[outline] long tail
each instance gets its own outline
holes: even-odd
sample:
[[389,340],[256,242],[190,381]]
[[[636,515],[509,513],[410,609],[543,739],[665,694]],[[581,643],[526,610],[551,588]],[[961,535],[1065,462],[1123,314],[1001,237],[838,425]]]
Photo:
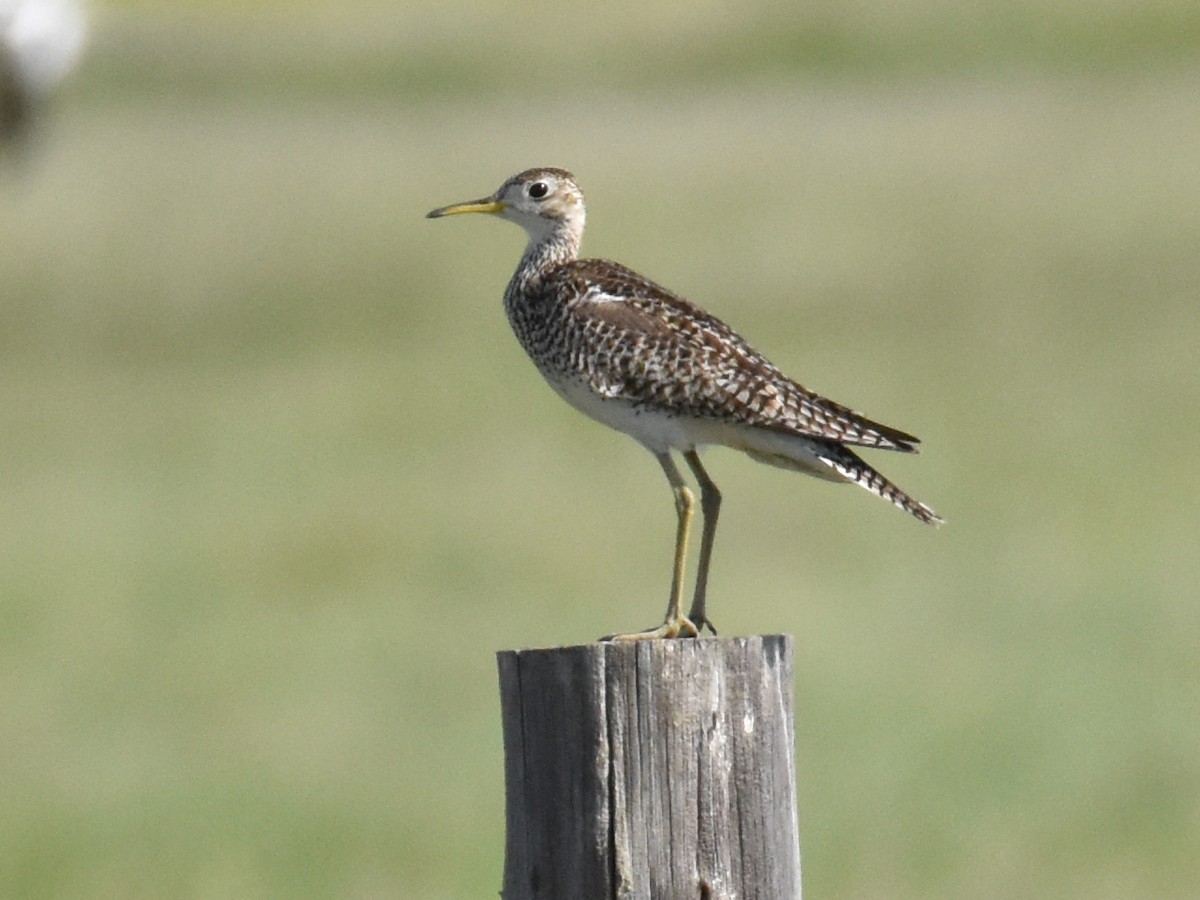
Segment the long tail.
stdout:
[[908,494],[843,445],[829,444],[821,448],[817,454],[818,458],[845,479],[890,502],[919,520],[936,527],[945,522],[933,509]]

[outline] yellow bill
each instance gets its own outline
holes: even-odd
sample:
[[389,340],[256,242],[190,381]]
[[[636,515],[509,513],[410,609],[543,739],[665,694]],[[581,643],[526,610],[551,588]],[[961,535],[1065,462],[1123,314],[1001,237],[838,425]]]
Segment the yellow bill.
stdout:
[[427,218],[435,218],[453,215],[471,213],[500,214],[505,208],[505,204],[490,197],[478,200],[455,204],[432,210],[427,214]]

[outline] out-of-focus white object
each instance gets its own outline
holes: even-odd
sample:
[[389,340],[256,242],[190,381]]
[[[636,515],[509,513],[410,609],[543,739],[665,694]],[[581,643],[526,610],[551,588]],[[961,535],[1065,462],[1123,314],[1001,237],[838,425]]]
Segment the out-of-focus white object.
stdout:
[[24,130],[37,103],[75,67],[82,52],[86,33],[86,18],[80,5],[72,0],[0,0],[0,140],[14,137]]
[[71,0],[0,0],[0,42],[15,74],[30,92],[39,93],[47,91],[64,78],[75,66],[82,50],[86,31],[86,19],[80,6]]

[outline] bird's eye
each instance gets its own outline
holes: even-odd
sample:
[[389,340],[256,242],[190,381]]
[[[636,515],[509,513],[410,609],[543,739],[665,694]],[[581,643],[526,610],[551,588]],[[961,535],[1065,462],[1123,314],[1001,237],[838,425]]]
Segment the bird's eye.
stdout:
[[527,193],[532,199],[539,200],[545,198],[549,193],[550,189],[547,183],[543,181],[539,181],[529,185]]

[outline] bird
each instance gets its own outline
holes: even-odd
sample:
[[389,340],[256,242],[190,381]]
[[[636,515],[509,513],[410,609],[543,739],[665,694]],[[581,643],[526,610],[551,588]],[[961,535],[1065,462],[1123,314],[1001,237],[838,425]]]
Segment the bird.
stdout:
[[[938,527],[941,517],[880,474],[854,452],[855,447],[916,453],[920,439],[908,433],[879,423],[803,387],[781,371],[720,318],[617,262],[579,257],[586,216],[584,197],[573,174],[561,168],[538,166],[511,176],[492,195],[431,210],[427,218],[481,213],[514,222],[524,228],[529,240],[504,294],[505,314],[518,340],[543,377],[559,395],[580,412],[635,439],[655,456],[670,485],[676,510],[675,546],[668,608],[661,627],[610,635],[601,640],[698,638],[704,628],[716,635],[707,607],[707,584],[722,495],[700,461],[699,448],[718,444],[744,452],[754,460],[831,481],[857,484],[925,523]],[[699,486],[702,527],[694,590],[688,614],[682,612],[683,585],[695,498],[673,457],[680,453]]]

